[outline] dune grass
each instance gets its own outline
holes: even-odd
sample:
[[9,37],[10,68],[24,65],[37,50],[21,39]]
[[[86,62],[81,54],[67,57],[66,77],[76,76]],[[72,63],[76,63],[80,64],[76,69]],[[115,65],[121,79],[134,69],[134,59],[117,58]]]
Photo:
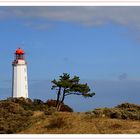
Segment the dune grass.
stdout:
[[117,119],[105,118],[96,118],[88,116],[84,113],[73,113],[59,112],[49,116],[46,116],[46,118],[36,123],[29,128],[20,132],[20,133],[29,134],[140,134],[140,121],[128,120]]
[[[71,112],[72,111],[70,108],[66,107],[64,112],[60,112],[56,111],[55,107],[50,106],[47,104],[38,99],[33,101],[29,99],[24,99],[20,98],[22,99],[15,99],[1,100],[0,103],[0,133],[3,134],[11,134],[9,133],[16,134],[140,134],[140,106],[135,104],[125,103],[113,108],[99,108],[92,111],[80,113],[76,112]],[[69,112],[65,112],[69,110],[70,112]]]

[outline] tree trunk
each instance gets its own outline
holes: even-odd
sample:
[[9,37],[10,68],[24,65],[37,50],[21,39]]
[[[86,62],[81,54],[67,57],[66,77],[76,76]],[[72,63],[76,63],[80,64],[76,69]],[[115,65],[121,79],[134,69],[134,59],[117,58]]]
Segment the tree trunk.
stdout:
[[57,105],[57,111],[60,111],[62,105],[64,101],[65,95],[65,90],[64,88],[62,98],[61,102],[59,101]]
[[62,104],[64,102],[65,94],[65,89],[64,87],[63,94],[61,102]]
[[60,101],[59,102],[61,92],[61,88],[60,86],[58,92],[57,96],[56,107],[57,107]]

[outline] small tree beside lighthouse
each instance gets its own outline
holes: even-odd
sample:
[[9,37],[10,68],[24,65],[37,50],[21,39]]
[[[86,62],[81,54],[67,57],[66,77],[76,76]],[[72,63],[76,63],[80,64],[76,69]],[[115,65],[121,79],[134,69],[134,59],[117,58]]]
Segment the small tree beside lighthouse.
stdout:
[[88,83],[82,84],[78,82],[80,82],[80,78],[78,76],[74,76],[72,79],[69,74],[65,73],[62,74],[64,75],[59,76],[59,80],[54,79],[52,82],[53,83],[52,88],[53,91],[54,89],[57,90],[57,95],[56,106],[57,110],[60,110],[61,106],[61,105],[64,101],[65,97],[69,95],[80,95],[84,97],[92,97],[96,94],[94,92],[90,92],[90,89],[88,85],[86,84]]
[[21,97],[28,98],[28,85],[27,70],[27,65],[25,59],[25,53],[22,49],[18,48],[15,53],[15,57],[13,62],[12,64],[13,68],[12,79],[12,96],[13,98],[17,98]]

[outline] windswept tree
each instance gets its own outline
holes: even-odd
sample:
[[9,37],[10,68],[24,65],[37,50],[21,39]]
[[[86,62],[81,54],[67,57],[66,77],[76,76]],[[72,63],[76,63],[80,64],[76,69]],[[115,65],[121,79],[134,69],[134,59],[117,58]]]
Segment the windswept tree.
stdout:
[[52,89],[57,91],[57,95],[56,106],[59,111],[61,105],[64,101],[65,97],[69,95],[80,95],[84,97],[92,97],[96,94],[93,92],[91,94],[89,86],[86,84],[88,83],[84,84],[79,83],[80,79],[78,76],[74,76],[73,78],[70,78],[70,75],[66,73],[63,73],[63,75],[59,76],[59,80],[54,79],[52,82],[53,84]]

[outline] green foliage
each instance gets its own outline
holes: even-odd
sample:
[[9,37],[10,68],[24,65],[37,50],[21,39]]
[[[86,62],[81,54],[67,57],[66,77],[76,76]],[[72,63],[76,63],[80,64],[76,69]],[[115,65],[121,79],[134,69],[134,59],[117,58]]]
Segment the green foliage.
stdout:
[[66,73],[63,73],[63,74],[58,81],[54,79],[52,82],[54,85],[53,84],[52,89],[58,88],[59,87],[63,87],[63,91],[65,88],[65,92],[69,94],[74,94],[78,95],[79,94],[85,96],[89,95],[91,96],[92,96],[96,94],[94,93],[93,95],[93,93],[90,95],[91,94],[87,92],[90,92],[90,89],[88,85],[87,86],[87,82],[86,84],[81,84],[79,83],[80,79],[79,77],[75,76],[72,78],[70,78],[70,75]]
[[55,90],[54,89],[58,91],[57,94],[57,101],[56,105],[58,109],[61,104],[62,103],[63,103],[66,96],[74,94],[72,95],[80,95],[84,97],[92,97],[96,94],[94,93],[90,93],[90,89],[88,85],[86,84],[88,83],[84,84],[78,83],[80,82],[80,78],[76,76],[75,76],[72,78],[70,78],[70,75],[66,73],[63,73],[63,75],[59,76],[59,80],[54,79],[53,81],[52,79],[52,82],[53,84],[51,89]]

